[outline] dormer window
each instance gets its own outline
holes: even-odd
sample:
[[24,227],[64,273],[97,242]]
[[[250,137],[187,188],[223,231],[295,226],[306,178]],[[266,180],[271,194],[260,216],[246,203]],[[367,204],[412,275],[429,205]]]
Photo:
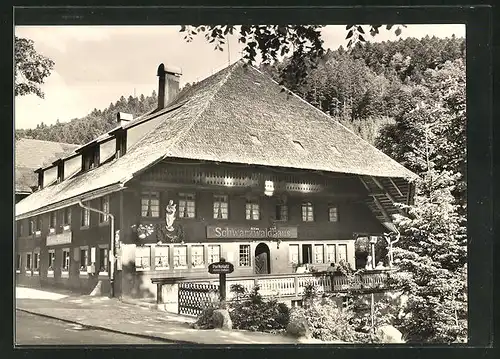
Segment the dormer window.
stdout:
[[99,164],[99,146],[95,146],[89,147],[90,148],[84,150],[82,154],[82,170],[85,171],[90,170],[97,167]]
[[116,132],[116,158],[119,158],[123,156],[126,152],[127,135],[126,130],[122,129],[121,129]]

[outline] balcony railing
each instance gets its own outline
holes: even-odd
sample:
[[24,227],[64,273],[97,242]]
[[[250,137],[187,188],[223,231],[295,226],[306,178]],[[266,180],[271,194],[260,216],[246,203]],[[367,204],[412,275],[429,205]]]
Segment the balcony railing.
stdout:
[[[344,275],[336,273],[333,274],[325,273],[289,274],[273,275],[264,275],[248,277],[232,277],[228,276],[226,279],[226,286],[227,300],[233,299],[235,294],[231,292],[231,286],[236,284],[242,286],[249,293],[257,284],[259,287],[259,293],[264,297],[300,297],[304,295],[304,291],[308,284],[313,284],[319,294],[324,293],[345,292],[349,290],[360,291],[374,291],[387,289],[388,270],[381,270],[379,271],[370,271],[357,274],[350,278]],[[219,281],[215,278],[212,280],[204,278],[205,279],[184,279],[179,281],[184,282],[189,282],[213,284],[218,285]]]

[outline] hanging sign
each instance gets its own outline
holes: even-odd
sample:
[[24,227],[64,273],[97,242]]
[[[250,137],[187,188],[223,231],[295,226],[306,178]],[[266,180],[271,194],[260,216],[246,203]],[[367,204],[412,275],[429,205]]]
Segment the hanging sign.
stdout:
[[213,263],[208,266],[208,270],[210,274],[228,274],[233,272],[234,270],[234,265],[229,262],[222,261],[214,263]]

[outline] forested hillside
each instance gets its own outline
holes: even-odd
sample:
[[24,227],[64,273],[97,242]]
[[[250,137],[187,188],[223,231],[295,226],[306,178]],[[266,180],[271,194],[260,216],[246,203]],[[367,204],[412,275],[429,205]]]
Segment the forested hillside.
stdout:
[[[393,123],[397,115],[413,108],[419,96],[415,96],[425,79],[425,71],[440,69],[446,62],[465,58],[465,40],[461,38],[440,39],[435,37],[426,37],[422,39],[410,38],[393,42],[371,43],[357,44],[350,52],[341,47],[336,51],[328,50],[318,67],[311,69],[306,79],[298,84],[294,78],[283,79],[283,84],[300,95],[312,104],[340,121],[369,142],[373,143],[382,126]],[[156,105],[156,92],[150,96],[122,97],[105,109],[95,109],[85,117],[51,125],[39,124],[36,129],[16,130],[16,138],[25,137],[53,141],[82,144],[109,130],[116,125],[116,112],[121,111],[131,113],[137,116],[153,109]],[[281,71],[287,63],[279,63],[272,66],[261,67],[277,80],[281,82]]]

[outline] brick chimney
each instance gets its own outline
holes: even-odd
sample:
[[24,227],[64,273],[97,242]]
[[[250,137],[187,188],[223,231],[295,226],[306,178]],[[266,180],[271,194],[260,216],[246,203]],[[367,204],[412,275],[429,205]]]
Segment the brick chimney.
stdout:
[[180,77],[182,73],[181,69],[175,67],[169,66],[165,66],[163,63],[159,65],[157,72],[157,76],[159,77],[158,100],[158,110],[162,109],[169,105],[177,95],[179,91],[179,83]]

